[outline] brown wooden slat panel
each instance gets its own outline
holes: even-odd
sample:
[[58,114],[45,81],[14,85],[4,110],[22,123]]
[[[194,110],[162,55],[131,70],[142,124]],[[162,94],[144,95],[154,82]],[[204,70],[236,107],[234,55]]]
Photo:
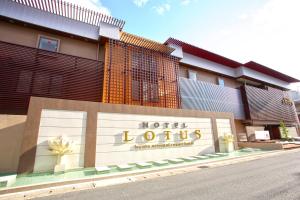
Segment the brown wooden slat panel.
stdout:
[[66,99],[89,101],[100,102],[102,98],[103,74],[103,63],[98,61],[42,50],[3,42],[0,42],[0,113],[26,114],[29,103],[30,96],[35,96]]

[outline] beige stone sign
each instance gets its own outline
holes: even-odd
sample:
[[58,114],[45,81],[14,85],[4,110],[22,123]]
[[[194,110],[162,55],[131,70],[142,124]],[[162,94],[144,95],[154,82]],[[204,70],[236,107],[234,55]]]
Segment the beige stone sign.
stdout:
[[96,166],[150,161],[191,156],[206,153],[211,153],[215,152],[213,139],[211,119],[207,118],[181,117],[132,114],[118,113],[112,113],[98,112],[97,131],[96,160]]

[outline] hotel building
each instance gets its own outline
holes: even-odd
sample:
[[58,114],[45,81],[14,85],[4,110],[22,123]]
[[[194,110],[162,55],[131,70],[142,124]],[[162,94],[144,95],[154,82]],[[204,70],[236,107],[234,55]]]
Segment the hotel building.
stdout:
[[271,139],[280,139],[279,122],[284,121],[293,136],[299,135],[299,121],[295,107],[288,93],[288,85],[298,80],[255,62],[240,63],[176,39],[170,38],[163,44],[122,31],[125,22],[60,0],[1,0],[0,5],[0,156],[1,161],[0,172],[34,172],[51,170],[55,164],[55,159],[47,149],[47,139],[63,135],[75,141],[78,147],[72,154],[67,156],[69,163],[68,168],[89,167],[173,158],[224,151],[224,135],[233,135],[235,139],[236,150],[240,141],[253,141],[253,133],[258,130],[269,130]]

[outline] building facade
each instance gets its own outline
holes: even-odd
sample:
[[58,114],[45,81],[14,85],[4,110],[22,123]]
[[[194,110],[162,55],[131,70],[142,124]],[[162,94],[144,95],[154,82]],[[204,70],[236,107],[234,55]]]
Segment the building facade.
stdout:
[[58,0],[48,1],[44,0],[2,0],[0,4],[0,97],[1,141],[6,141],[1,147],[0,158],[7,161],[1,166],[0,171],[15,171],[22,172],[51,170],[56,160],[47,150],[47,139],[64,134],[77,141],[78,149],[72,155],[68,155],[69,168],[87,167],[173,158],[198,154],[224,151],[224,143],[221,138],[227,134],[234,135],[236,149],[238,141],[250,140],[251,136],[255,130],[270,130],[271,139],[280,139],[279,124],[282,120],[297,134],[299,121],[294,104],[289,101],[288,85],[298,80],[254,62],[240,63],[170,37],[164,44],[121,31],[126,22]]

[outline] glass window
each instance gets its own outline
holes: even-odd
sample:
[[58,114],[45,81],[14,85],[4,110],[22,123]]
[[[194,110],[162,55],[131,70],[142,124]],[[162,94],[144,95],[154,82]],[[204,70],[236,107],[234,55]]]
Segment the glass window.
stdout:
[[190,70],[189,69],[188,74],[189,79],[194,80],[196,81],[197,79],[197,73],[194,71]]
[[225,85],[224,79],[220,78],[218,78],[218,85],[222,86],[223,88]]
[[41,36],[39,39],[39,43],[38,48],[49,51],[57,52],[58,50],[59,41],[58,39],[54,39],[48,38]]

